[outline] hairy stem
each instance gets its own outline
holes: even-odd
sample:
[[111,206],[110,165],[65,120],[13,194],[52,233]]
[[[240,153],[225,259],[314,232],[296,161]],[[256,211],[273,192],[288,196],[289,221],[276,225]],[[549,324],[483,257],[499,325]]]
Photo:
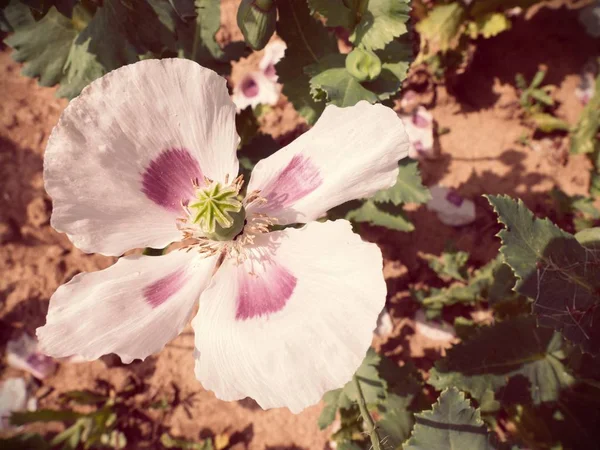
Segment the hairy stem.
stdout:
[[374,421],[367,408],[366,402],[358,378],[354,374],[353,380],[356,386],[357,391],[358,395],[358,403],[361,414],[363,420],[366,425],[366,430],[369,435],[372,445],[373,450],[381,450],[381,441]]

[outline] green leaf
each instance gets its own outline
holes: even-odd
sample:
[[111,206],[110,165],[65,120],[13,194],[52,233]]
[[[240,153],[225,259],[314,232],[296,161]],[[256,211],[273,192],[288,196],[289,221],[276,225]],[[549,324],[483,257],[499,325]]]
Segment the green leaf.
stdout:
[[453,48],[457,45],[462,28],[463,23],[466,16],[466,11],[460,2],[454,2],[452,3],[435,6],[430,12],[426,18],[419,22],[416,26],[416,30],[421,34],[421,38],[425,41],[429,47],[428,54],[435,53],[438,51],[445,52]]
[[490,450],[494,448],[490,442],[485,424],[483,423],[479,409],[472,408],[469,401],[465,398],[464,394],[454,387],[443,391],[431,411],[426,411],[415,415],[416,422],[411,437],[403,446],[404,450],[462,449],[475,450]]
[[392,214],[383,210],[375,202],[368,200],[359,208],[351,211],[346,215],[346,219],[355,222],[364,222],[369,223],[372,225],[380,226],[394,230],[400,231],[409,232],[414,230],[414,225],[404,217],[401,210],[396,211]]
[[[53,86],[63,81],[65,77],[63,70],[69,54],[69,50],[73,41],[77,35],[77,31],[69,18],[65,17],[52,6],[48,12],[39,22],[35,21],[28,7],[21,3],[13,0],[4,11],[14,33],[5,40],[6,44],[14,49],[12,56],[15,61],[25,63],[21,74],[31,77],[39,77],[39,83],[43,86]],[[52,41],[52,45],[47,44]]]
[[165,448],[170,449],[193,450],[213,450],[212,440],[208,439],[200,442],[192,442],[181,439],[172,438],[168,433],[163,433],[160,438],[160,442]]
[[337,52],[337,45],[335,39],[330,35],[325,27],[311,16],[305,0],[290,0],[278,3],[279,18],[277,24],[277,32],[287,44],[286,56],[277,65],[277,72],[280,80],[283,85],[283,91],[300,115],[304,117],[309,124],[314,124],[324,109],[324,102],[315,102],[310,93],[309,77],[304,73],[304,67],[318,62],[324,55]]
[[[73,12],[73,19],[67,18],[53,8],[37,23],[28,10],[18,3],[12,2],[6,10],[6,16],[14,34],[7,39],[7,43],[15,48],[14,58],[25,63],[24,75],[40,77],[40,84],[50,86],[58,83],[62,85],[56,95],[73,98],[88,84],[95,79],[123,65],[138,61],[142,55],[150,53],[160,54],[164,49],[175,47],[173,31],[166,26],[151,5],[159,3],[142,0],[106,0],[92,13],[83,6],[77,4]],[[47,45],[50,39],[53,45]]]
[[316,99],[326,98],[327,102],[342,107],[351,106],[362,100],[372,103],[389,99],[394,94],[400,90],[403,82],[407,75],[409,65],[412,55],[412,50],[408,42],[393,41],[383,50],[376,53],[382,63],[381,73],[376,80],[365,82],[361,82],[346,69],[346,55],[338,54],[329,54],[322,58],[316,63],[305,67],[304,72],[310,76],[311,95]]
[[537,113],[530,116],[537,129],[541,130],[542,132],[549,133],[555,131],[568,131],[570,128],[569,124],[562,120],[550,114],[544,113]]
[[338,408],[338,404],[340,396],[342,393],[342,389],[335,389],[337,390],[330,391],[325,394],[322,399],[325,405],[318,419],[318,425],[321,430],[325,429],[334,422]]
[[466,281],[467,273],[466,263],[468,262],[469,257],[469,253],[460,251],[446,251],[441,254],[441,262],[437,255],[425,254],[421,255],[428,263],[430,268],[437,273],[440,278],[448,277],[455,280],[462,281]]
[[429,310],[429,319],[434,317],[438,314],[433,314],[433,311],[441,311],[443,307],[461,303],[468,304],[472,304],[486,299],[491,288],[494,284],[494,272],[502,263],[502,257],[498,257],[475,272],[466,285],[462,284],[455,284],[447,288],[436,290],[432,289],[432,295],[423,299],[421,302],[426,309]]
[[585,247],[589,248],[596,249],[600,248],[600,228],[596,227],[597,228],[589,228],[576,233],[574,237],[576,238],[579,243]]
[[67,410],[60,410],[40,409],[35,411],[13,412],[10,417],[10,421],[11,425],[18,426],[38,422],[50,422],[54,421],[65,422],[70,422],[79,419],[83,415],[73,411]]
[[557,400],[561,389],[573,383],[574,379],[566,370],[561,360],[564,356],[562,350],[562,339],[560,335],[548,329],[536,327],[535,318],[527,316],[507,320],[488,327],[478,328],[471,338],[453,347],[447,352],[447,356],[436,363],[430,374],[429,384],[440,390],[451,386],[455,386],[469,393],[480,402],[488,390],[495,392],[513,382],[520,386],[520,379],[525,379],[532,401],[536,404]]
[[329,27],[343,27],[347,29],[353,29],[355,25],[355,19],[352,10],[345,5],[343,0],[308,0],[308,4],[311,12],[311,14],[317,13],[321,16],[326,19],[326,25]]
[[[387,397],[387,383],[379,374],[378,366],[381,361],[381,357],[370,347],[365,358],[355,373],[355,376],[360,384],[362,393],[366,403],[370,405],[378,403]],[[355,382],[351,380],[343,387],[343,395],[350,401],[355,403],[359,401],[359,394],[357,390]],[[341,399],[342,405],[345,400]]]
[[72,391],[68,391],[61,395],[62,398],[72,401],[79,404],[86,405],[96,405],[96,404],[105,402],[109,399],[106,396],[100,395],[91,391],[85,390],[74,390]]
[[0,448],[14,450],[49,450],[51,447],[42,436],[36,433],[25,433],[13,436],[9,438],[0,438]]
[[[196,24],[196,32],[200,43],[196,44],[195,60],[198,62],[209,59],[222,59],[225,55],[215,38],[221,24],[221,0],[194,0],[197,15]],[[206,49],[208,55],[199,56],[200,48]]]
[[406,0],[368,0],[365,11],[361,13],[361,18],[350,37],[350,41],[356,46],[360,46],[370,50],[375,50],[382,49],[395,38],[396,38],[408,32],[407,23],[409,19],[410,5]]
[[537,101],[542,104],[546,106],[553,106],[554,104],[554,100],[549,93],[542,89],[532,89],[529,91],[529,95]]
[[485,38],[490,38],[510,29],[512,24],[510,20],[502,13],[491,13],[475,19],[475,24],[477,29],[477,33]]
[[354,77],[348,72],[345,66],[345,60],[346,56],[341,54],[330,54],[319,60],[319,62],[306,67],[305,70],[306,74],[310,76],[310,91],[314,98],[320,98],[324,94],[328,104],[333,104],[340,107],[352,106],[364,99],[370,103],[376,103],[378,99],[376,94],[368,90]]
[[388,394],[387,399],[378,407],[381,417],[376,425],[382,438],[382,441],[386,443],[386,448],[398,448],[409,436],[414,423],[413,414],[410,409],[410,405],[412,400],[412,396],[401,396],[394,394]]
[[412,203],[421,204],[425,203],[431,199],[431,195],[428,189],[422,184],[422,180],[418,165],[418,162],[406,158],[400,162],[397,180],[395,185],[388,189],[377,192],[372,198],[373,201],[381,203],[390,202],[395,205],[398,206],[404,203]]
[[600,75],[596,78],[594,95],[585,107],[577,124],[571,136],[571,153],[579,154],[584,153],[593,153],[598,146],[597,132],[600,126]]
[[600,327],[593,325],[600,323],[600,267],[598,250],[587,248],[580,244],[574,236],[560,229],[546,219],[537,219],[525,206],[521,200],[515,201],[506,196],[487,196],[499,217],[499,221],[507,227],[499,233],[503,245],[500,250],[506,262],[513,270],[517,278],[516,291],[533,299],[533,311],[538,318],[538,324],[561,331],[566,338],[582,346],[585,351],[597,353],[600,349]]

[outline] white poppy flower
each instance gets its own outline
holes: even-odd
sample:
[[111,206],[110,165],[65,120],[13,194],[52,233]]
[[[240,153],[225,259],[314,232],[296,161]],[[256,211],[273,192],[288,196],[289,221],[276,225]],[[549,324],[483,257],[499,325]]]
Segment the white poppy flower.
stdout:
[[411,115],[400,115],[406,129],[410,142],[409,157],[413,159],[419,159],[426,158],[431,159],[435,158],[434,132],[433,127],[433,116],[423,106],[419,106]]
[[[401,122],[391,109],[362,101],[350,108],[327,107],[314,127],[283,149],[256,164],[248,185],[247,195],[242,199],[236,151],[239,140],[235,126],[235,110],[223,78],[191,61],[182,59],[145,60],[116,70],[95,81],[67,106],[49,139],[44,162],[45,188],[53,200],[52,227],[66,234],[83,251],[118,256],[130,249],[147,247],[160,248],[185,239],[185,247],[162,256],[127,255],[105,270],[77,275],[52,295],[45,326],[36,330],[43,352],[54,357],[80,356],[90,361],[114,352],[126,363],[158,352],[183,329],[199,302],[199,311],[193,321],[197,378],[223,401],[252,397],[263,408],[286,406],[295,413],[319,401],[324,392],[343,386],[362,362],[386,296],[381,253],[375,244],[363,242],[346,220],[314,222],[333,207],[353,199],[365,198],[396,183],[398,161],[408,154],[408,139]],[[270,231],[271,224],[285,225],[305,222],[305,227]]]
[[37,403],[35,398],[29,396],[26,381],[22,378],[10,378],[0,382],[0,431],[10,429],[11,427],[9,421],[11,413],[16,412],[36,409]]
[[256,108],[259,104],[268,105],[275,105],[279,99],[281,90],[281,86],[277,84],[278,77],[276,73],[275,66],[281,59],[284,55],[286,47],[285,43],[281,41],[275,41],[265,47],[264,55],[259,64],[259,71],[253,71],[246,74],[242,79],[234,88],[232,98],[238,109],[239,112],[249,106]]
[[454,190],[441,186],[432,186],[430,190],[432,198],[427,204],[428,209],[436,213],[441,222],[447,225],[454,226],[461,226],[470,224],[475,220],[476,216],[475,204],[470,200],[463,198]]
[[56,369],[56,364],[54,360],[38,351],[38,344],[37,340],[24,333],[19,338],[8,342],[6,348],[6,357],[8,365],[17,369],[26,371],[30,373],[35,377],[39,379],[43,379],[54,372]]

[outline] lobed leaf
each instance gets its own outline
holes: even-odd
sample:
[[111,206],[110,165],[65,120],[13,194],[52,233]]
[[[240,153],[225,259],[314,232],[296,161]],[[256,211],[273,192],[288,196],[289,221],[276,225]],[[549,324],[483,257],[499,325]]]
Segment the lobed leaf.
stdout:
[[429,48],[427,54],[435,53],[438,51],[445,52],[453,48],[458,44],[458,40],[462,31],[463,24],[466,17],[466,11],[460,2],[455,2],[436,6],[431,10],[426,18],[419,22],[416,26],[417,31],[421,34],[421,38],[426,41]]
[[584,351],[596,353],[600,350],[600,307],[600,254],[597,249],[584,247],[574,236],[560,229],[546,219],[537,219],[525,206],[521,200],[515,201],[506,196],[487,196],[489,201],[498,215],[499,221],[507,227],[499,233],[503,245],[500,250],[506,262],[513,270],[518,279],[515,288],[517,292],[534,299],[533,312],[537,316],[539,325],[552,328],[562,332],[566,338],[580,345]]
[[[31,77],[39,77],[39,83],[43,86],[53,86],[63,81],[66,77],[63,69],[69,55],[69,50],[78,33],[71,20],[60,13],[56,8],[52,7],[42,19],[36,22],[27,6],[19,1],[13,0],[3,11],[13,32],[11,36],[5,39],[6,44],[13,48],[12,58],[16,61],[24,63],[22,74]],[[47,44],[52,41],[52,45]]]
[[424,298],[421,302],[427,310],[429,318],[433,318],[440,313],[443,307],[461,303],[468,304],[472,304],[487,299],[492,287],[499,289],[494,275],[497,268],[503,264],[502,257],[497,257],[475,272],[469,279],[467,284],[454,284],[447,288],[437,290],[433,289],[432,294],[428,297]]
[[494,448],[490,442],[486,427],[482,420],[479,409],[474,409],[461,391],[455,388],[450,388],[443,391],[431,411],[426,411],[415,415],[416,422],[410,438],[403,446],[404,450],[456,449],[483,450],[490,450]]
[[372,198],[373,201],[381,203],[389,202],[397,206],[406,203],[414,203],[421,204],[425,203],[431,199],[431,195],[428,189],[423,185],[421,176],[417,162],[406,158],[400,162],[397,180],[395,185],[388,189],[377,192]]
[[527,316],[505,320],[492,326],[477,328],[469,340],[462,342],[448,350],[446,357],[438,361],[430,373],[429,384],[440,390],[453,386],[465,391],[481,402],[489,391],[496,392],[509,385],[523,387],[534,404],[538,404],[557,400],[562,389],[572,384],[574,380],[563,365],[562,340],[561,335],[545,328],[537,328],[533,317]]
[[359,11],[360,19],[353,32],[350,37],[350,41],[356,45],[371,50],[383,49],[389,43],[394,39],[408,32],[407,24],[409,19],[410,7],[408,0],[368,0],[365,11]]
[[277,24],[277,32],[287,44],[286,56],[277,65],[277,72],[280,80],[283,85],[283,91],[300,115],[304,117],[309,124],[314,124],[324,109],[324,103],[314,100],[310,92],[309,78],[304,71],[304,67],[318,62],[325,55],[337,52],[337,45],[335,39],[328,32],[326,28],[312,17],[305,0],[290,0],[278,3],[279,18]]
[[346,215],[346,219],[355,222],[364,222],[372,224],[370,225],[380,226],[394,230],[399,231],[409,232],[414,230],[414,225],[403,215],[401,210],[395,211],[393,214],[382,209],[372,200],[367,200],[362,206],[357,209],[351,211]]
[[343,27],[350,30],[354,28],[355,24],[355,19],[353,11],[348,7],[345,4],[343,0],[308,0],[308,4],[310,9],[311,14],[317,13],[325,19],[327,27]]

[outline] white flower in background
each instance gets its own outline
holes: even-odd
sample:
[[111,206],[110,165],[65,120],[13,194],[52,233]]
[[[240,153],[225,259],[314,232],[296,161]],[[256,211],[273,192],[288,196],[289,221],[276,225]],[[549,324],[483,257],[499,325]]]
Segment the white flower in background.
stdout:
[[434,132],[433,123],[433,116],[423,106],[419,106],[411,115],[400,115],[406,129],[410,142],[409,157],[413,159],[419,159],[426,158],[431,159],[435,158]]
[[377,326],[375,330],[375,334],[380,337],[385,337],[391,334],[393,330],[393,323],[390,314],[385,306],[379,315],[377,322]]
[[[127,255],[105,270],[77,275],[51,297],[46,325],[37,331],[42,351],[54,357],[80,356],[90,361],[114,352],[126,363],[158,352],[184,328],[199,304],[199,311],[192,323],[195,333],[195,373],[204,386],[225,401],[253,397],[263,409],[284,406],[295,412],[318,402],[325,392],[343,386],[359,367],[369,347],[378,316],[385,303],[386,287],[382,272],[382,257],[377,245],[363,242],[346,220],[314,222],[332,208],[353,199],[365,198],[396,183],[398,161],[408,154],[408,140],[401,121],[391,109],[362,101],[350,108],[327,107],[314,127],[283,149],[256,164],[243,198],[238,168],[235,111],[223,78],[191,61],[182,59],[145,60],[116,70],[95,81],[67,106],[49,139],[44,162],[45,187],[53,200],[52,227],[66,234],[83,251],[118,256],[133,248],[162,248],[173,242],[184,241],[184,247],[161,256]],[[303,222],[304,227],[270,231],[270,224],[286,225]]]
[[418,310],[415,316],[415,326],[416,332],[431,340],[447,343],[451,342],[457,337],[454,329],[451,325],[444,323],[439,323],[427,320],[425,314],[422,310]]
[[39,379],[43,379],[56,371],[56,364],[54,360],[38,351],[38,344],[37,340],[24,333],[19,338],[8,342],[6,348],[6,356],[7,362],[11,367],[31,373],[35,377]]
[[259,104],[270,105],[275,105],[279,99],[281,88],[277,83],[278,77],[276,73],[275,65],[283,58],[285,52],[286,46],[283,41],[274,41],[266,46],[264,50],[264,55],[259,64],[259,70],[247,73],[242,79],[234,88],[232,98],[239,112],[249,106],[255,109]]
[[432,186],[430,191],[432,198],[427,204],[428,209],[436,213],[441,222],[447,225],[454,226],[460,226],[467,225],[473,222],[476,217],[475,204],[470,200],[464,198],[455,191],[451,189],[441,186]]
[[22,378],[10,378],[0,382],[0,431],[10,429],[9,416],[14,412],[30,410],[31,411],[36,409],[37,405],[36,399],[28,394],[26,381]]
[[580,77],[580,82],[575,91],[576,97],[580,100],[583,105],[586,105],[591,99],[594,95],[595,91],[595,77],[593,72],[588,70],[584,70]]
[[588,35],[596,38],[600,37],[600,0],[599,0],[581,9],[579,15],[579,20],[583,25]]

